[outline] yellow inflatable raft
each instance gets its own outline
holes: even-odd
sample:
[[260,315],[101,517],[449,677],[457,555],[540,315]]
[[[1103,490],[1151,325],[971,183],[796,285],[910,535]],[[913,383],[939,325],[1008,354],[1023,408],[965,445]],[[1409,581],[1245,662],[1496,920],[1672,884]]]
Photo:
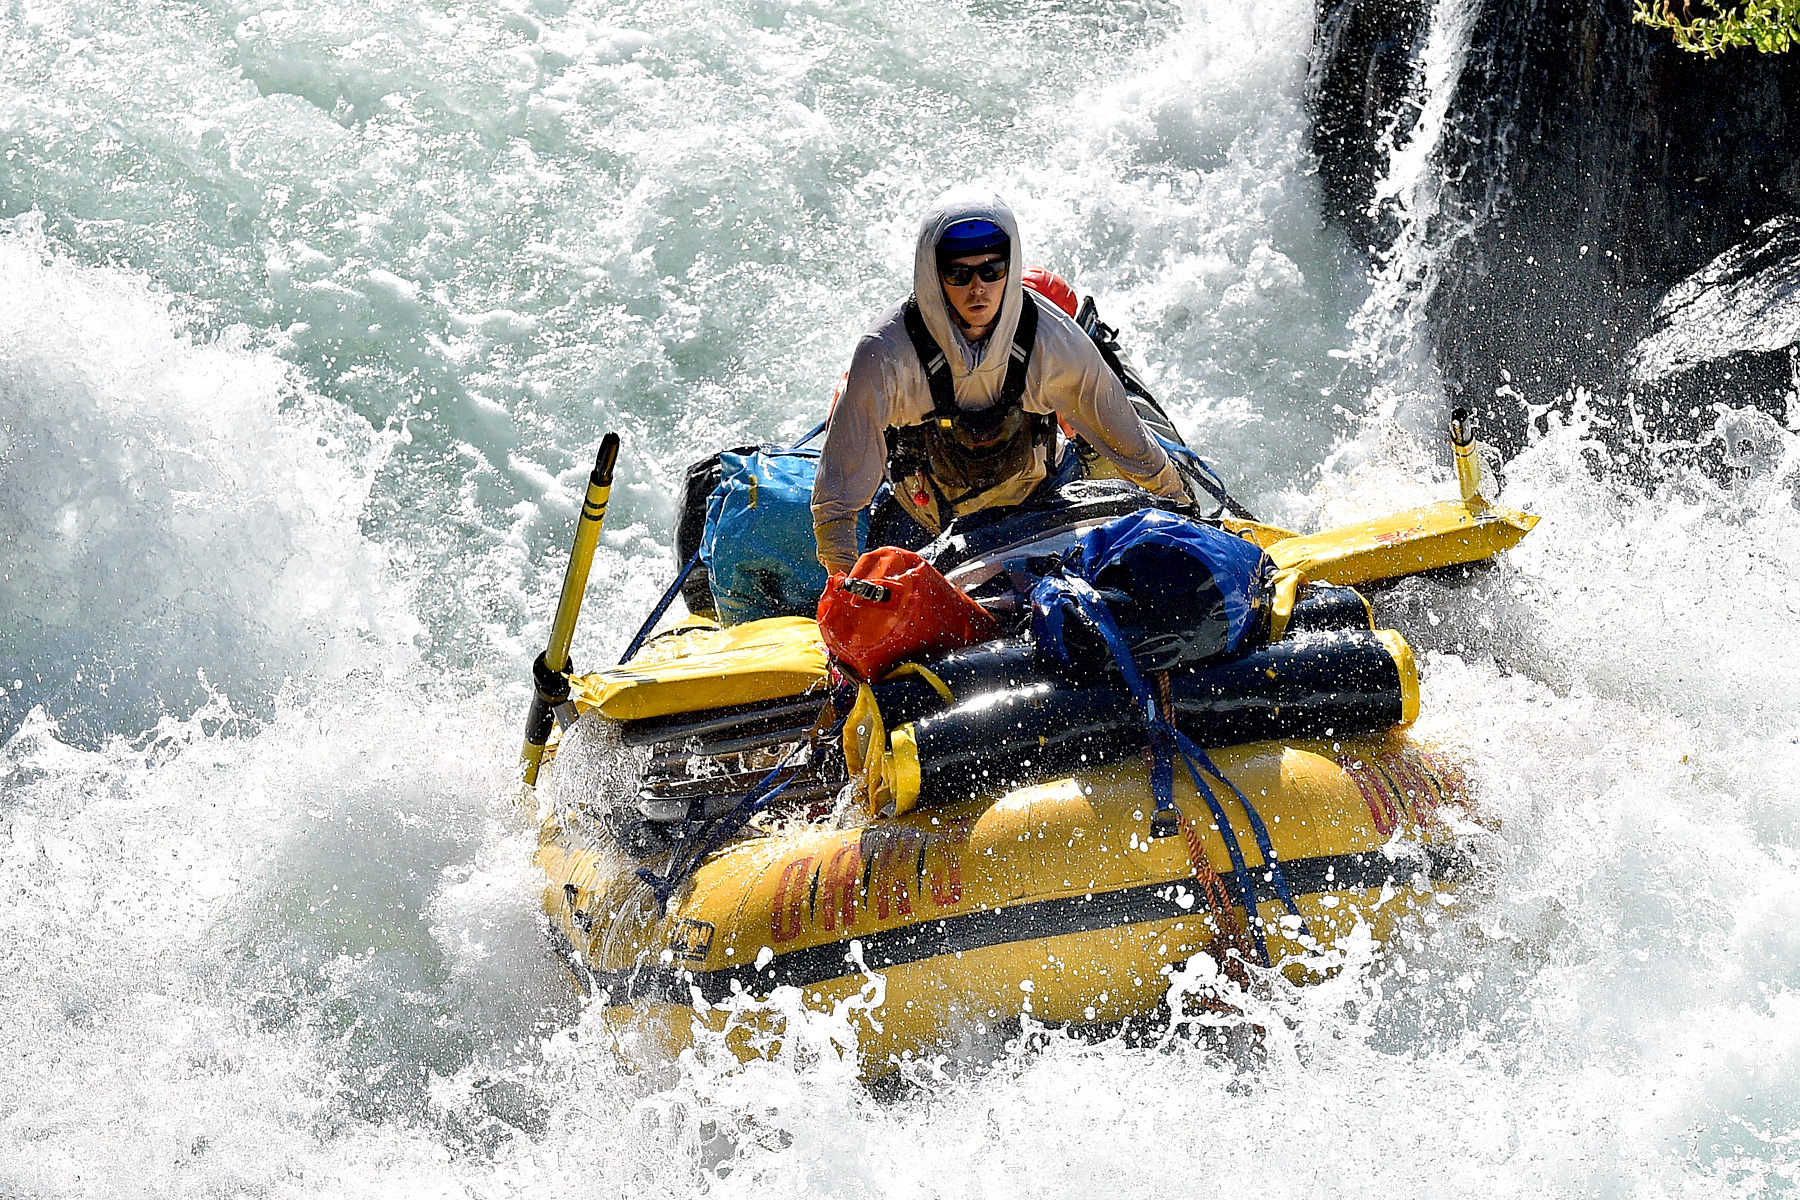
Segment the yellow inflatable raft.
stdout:
[[[1248,906],[1226,834],[1187,778],[1175,780],[1182,836],[1151,838],[1148,766],[1139,756],[1077,770],[1079,746],[1044,745],[1042,760],[994,745],[991,771],[979,745],[956,755],[933,750],[948,714],[970,713],[968,729],[1030,730],[1043,696],[1025,689],[1006,701],[959,693],[951,670],[924,669],[906,684],[939,710],[920,717],[862,688],[836,757],[809,743],[829,684],[814,623],[793,617],[723,629],[694,619],[653,641],[626,666],[572,679],[572,705],[583,714],[553,747],[538,855],[551,938],[578,982],[614,1020],[656,1030],[674,1049],[691,1039],[696,1021],[723,1028],[727,1002],[792,986],[807,1006],[828,1011],[878,973],[886,982],[880,1011],[861,1015],[859,1054],[867,1074],[1023,1018],[1080,1026],[1151,1016],[1166,999],[1169,972],[1201,953],[1241,980],[1265,943],[1269,962],[1300,979],[1359,921],[1381,939],[1407,909],[1452,884],[1465,869],[1444,812],[1463,803],[1457,766],[1407,733],[1419,703],[1413,655],[1397,633],[1373,630],[1365,602],[1354,627],[1298,637],[1259,668],[1279,710],[1283,688],[1324,662],[1357,662],[1383,681],[1357,711],[1387,713],[1366,732],[1209,745],[1218,772],[1261,814],[1279,870],[1262,854],[1243,805],[1216,789],[1255,897]],[[1536,518],[1485,504],[1465,476],[1465,499],[1304,538],[1246,528],[1295,583],[1360,583],[1480,561],[1518,542]],[[741,793],[747,782],[807,754],[813,758],[775,808],[703,858],[661,899],[649,881],[684,848],[650,839],[629,815],[644,797],[686,803]],[[982,710],[1014,703],[999,726]],[[1278,877],[1290,889],[1296,913],[1276,894]]]

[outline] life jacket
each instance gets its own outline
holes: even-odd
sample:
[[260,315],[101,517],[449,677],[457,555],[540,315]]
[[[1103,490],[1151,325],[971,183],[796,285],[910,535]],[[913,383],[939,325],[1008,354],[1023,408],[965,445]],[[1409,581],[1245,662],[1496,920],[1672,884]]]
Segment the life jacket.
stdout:
[[903,307],[903,321],[929,383],[933,407],[925,422],[887,430],[888,475],[905,510],[929,530],[939,531],[954,518],[983,508],[983,497],[1016,478],[1046,474],[1056,445],[1057,427],[1054,415],[1027,413],[1023,406],[1027,372],[1037,333],[1038,313],[1036,301],[1025,295],[1003,385],[994,403],[986,409],[968,412],[956,404],[952,372],[946,355],[926,327],[915,296]]

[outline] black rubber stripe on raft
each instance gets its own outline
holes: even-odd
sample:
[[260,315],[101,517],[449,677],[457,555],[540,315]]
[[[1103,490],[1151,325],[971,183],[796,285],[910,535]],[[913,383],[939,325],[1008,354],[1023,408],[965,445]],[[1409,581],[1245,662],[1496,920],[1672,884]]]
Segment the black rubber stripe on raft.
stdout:
[[[686,971],[648,965],[630,970],[588,970],[593,992],[605,992],[611,1005],[627,1005],[643,1001],[688,1004],[695,988],[707,1002],[717,1002],[740,990],[761,996],[782,985],[805,987],[859,973],[849,954],[850,941],[861,942],[863,964],[873,971],[1011,943],[1199,915],[1205,910],[1177,903],[1182,892],[1200,900],[1191,880],[1185,879],[975,911],[781,953],[760,969],[750,964],[709,971]],[[1415,855],[1391,860],[1378,851],[1285,861],[1281,865],[1290,888],[1297,896],[1349,890],[1369,890],[1410,881],[1419,866]],[[1452,847],[1424,846],[1426,874],[1432,880],[1450,879],[1467,869],[1467,859]],[[1258,905],[1278,900],[1270,873],[1257,866],[1250,871]]]

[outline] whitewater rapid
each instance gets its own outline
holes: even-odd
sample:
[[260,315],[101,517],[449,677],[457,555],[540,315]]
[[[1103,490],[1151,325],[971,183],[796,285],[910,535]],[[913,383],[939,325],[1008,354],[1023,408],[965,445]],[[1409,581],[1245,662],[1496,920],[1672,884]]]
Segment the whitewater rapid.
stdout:
[[[1322,986],[1247,1001],[1269,1038],[1254,1062],[1179,1037],[1161,1048],[1065,1042],[925,1078],[901,1099],[874,1097],[831,1054],[803,1052],[729,1071],[715,1049],[659,1070],[627,1071],[543,947],[530,859],[536,831],[511,786],[530,658],[541,646],[581,485],[601,432],[620,429],[626,451],[575,654],[582,665],[615,655],[672,570],[668,530],[680,468],[718,446],[797,435],[817,419],[863,325],[905,286],[916,211],[950,179],[985,181],[1012,199],[1034,258],[1097,295],[1192,440],[1259,514],[1307,529],[1451,494],[1444,451],[1420,438],[1443,415],[1414,316],[1454,217],[1430,158],[1473,0],[1438,0],[1411,134],[1398,139],[1382,194],[1400,230],[1375,271],[1322,222],[1304,107],[1312,5],[1204,2],[827,5],[816,0],[514,0],[486,5],[224,0],[154,4],[19,0],[0,11],[0,903],[0,1196],[935,1196],[1753,1196],[1794,1190],[1800,1165],[1800,638],[1800,437],[1767,419],[1721,414],[1758,439],[1734,480],[1622,461],[1630,412],[1589,397],[1534,396],[1533,443],[1505,467],[1503,498],[1544,518],[1508,561],[1469,584],[1405,583],[1384,608],[1422,653],[1426,735],[1461,747],[1484,818],[1483,875],[1417,933]],[[803,1051],[844,1032],[829,1016],[796,1017]]]

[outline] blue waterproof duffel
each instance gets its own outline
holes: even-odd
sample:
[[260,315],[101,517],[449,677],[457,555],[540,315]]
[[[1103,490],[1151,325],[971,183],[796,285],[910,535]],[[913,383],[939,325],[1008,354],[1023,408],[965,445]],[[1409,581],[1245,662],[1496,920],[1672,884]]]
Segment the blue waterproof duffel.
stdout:
[[[818,463],[818,450],[763,447],[750,452],[726,451],[719,454],[720,481],[708,498],[700,554],[708,569],[713,598],[722,624],[733,625],[769,617],[792,615],[813,616],[828,577],[817,559],[811,512],[811,495]],[[859,545],[867,530],[867,512],[859,521]]]
[[1056,571],[1032,588],[1032,629],[1041,653],[1063,668],[1091,668],[1116,658],[1071,593],[1076,588],[1091,589],[1109,610],[1140,672],[1164,671],[1235,652],[1266,638],[1266,594],[1273,564],[1258,546],[1221,529],[1157,509],[1150,508],[1110,521],[1082,535]]

